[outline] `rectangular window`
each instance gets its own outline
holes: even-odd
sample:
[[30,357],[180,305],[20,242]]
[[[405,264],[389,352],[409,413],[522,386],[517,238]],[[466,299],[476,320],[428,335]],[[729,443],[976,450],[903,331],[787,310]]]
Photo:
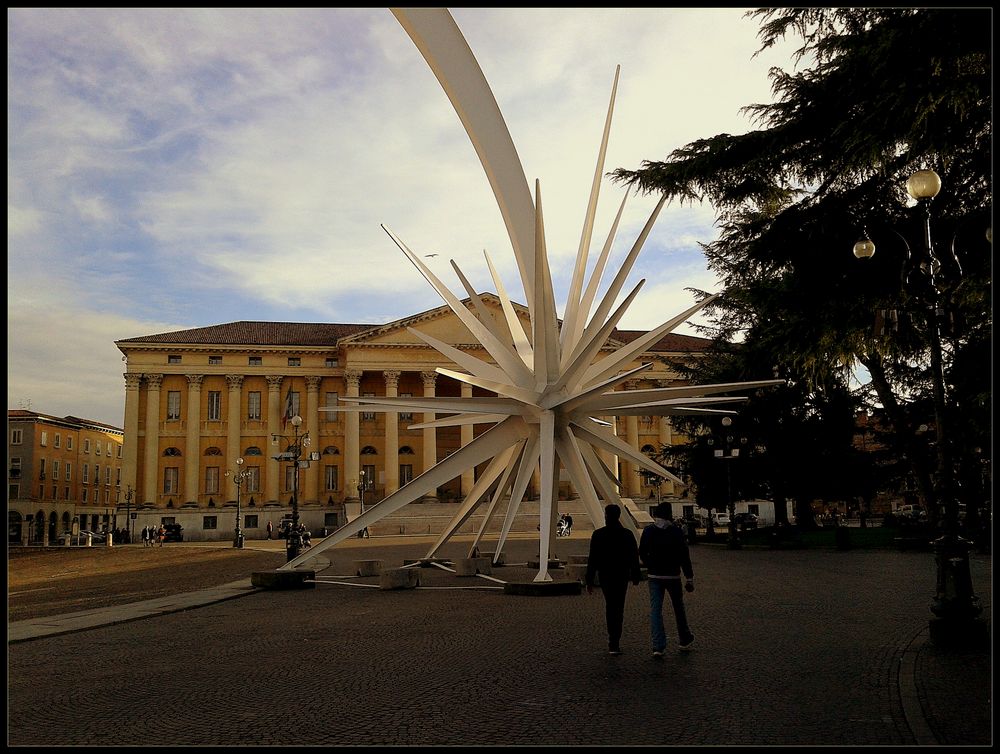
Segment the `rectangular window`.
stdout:
[[338,466],[325,466],[325,491],[336,491],[338,488]]
[[167,467],[164,470],[163,493],[168,494],[176,494],[178,490],[178,467]]
[[47,431],[42,430],[40,434],[40,445],[43,447],[47,446]]
[[262,357],[258,356],[250,356],[248,362],[249,366],[262,366]]
[[82,503],[86,504],[88,501],[88,494],[89,490],[85,487],[82,492]]
[[89,484],[89,464],[84,463],[82,469],[82,482],[85,484]]
[[338,527],[338,513],[324,513],[324,526],[329,527],[327,528],[333,527],[334,528]]
[[294,475],[297,470],[295,464],[289,464],[285,469],[285,484],[284,491],[291,492],[294,490],[295,479]]
[[339,359],[336,357],[327,357],[325,360],[325,366],[329,368],[334,368],[339,366]]
[[[339,396],[338,392],[326,392],[325,397],[326,395],[325,407],[330,408],[337,407]],[[325,416],[325,422],[329,423],[338,421],[339,417],[339,412],[331,411],[322,412]]]
[[64,499],[69,501],[70,497],[70,488],[65,486],[64,491]]
[[121,459],[122,457],[123,447],[120,443],[117,447],[117,458]]
[[245,484],[245,488],[248,493],[260,493],[260,468],[257,466],[251,466],[246,469],[248,473]]
[[217,516],[203,516],[203,530],[213,530],[217,529]]
[[301,357],[288,357],[288,366],[293,367],[297,367],[301,366]]
[[261,393],[258,391],[250,391],[247,397],[248,414],[247,418],[251,420],[260,420],[261,416]]
[[89,438],[85,438],[84,441],[83,452],[89,454],[90,452],[90,447],[91,443]]
[[102,454],[101,451],[102,447],[100,441],[95,442],[95,455],[99,456]]
[[58,460],[53,460],[52,465],[52,476],[54,480],[59,479],[60,461]]
[[365,487],[365,490],[374,490],[375,472],[375,465],[364,464],[362,469],[364,474],[363,478]]
[[104,500],[105,504],[110,503],[110,489],[106,488],[104,494]]
[[94,469],[94,484],[99,486],[101,479],[101,468],[99,464],[95,464]]
[[54,448],[60,448],[61,446],[61,437],[60,433],[55,433],[54,438]]
[[57,501],[58,497],[58,490],[57,485],[53,484],[52,489],[52,499]]
[[[361,412],[361,419],[367,421],[375,421],[375,412],[366,412]],[[361,393],[361,397],[366,398],[374,398],[376,393],[369,392]]]
[[11,429],[11,444],[18,445],[22,443],[22,429]]
[[182,359],[181,360],[181,355],[168,355],[168,364],[180,364]]
[[8,488],[9,492],[9,499],[19,499],[19,484],[10,484]]
[[[399,412],[399,420],[404,421],[413,421],[413,412]],[[398,397],[404,398],[408,398],[412,397],[412,393],[400,393]]]
[[21,471],[21,457],[10,457],[9,477],[16,478],[20,477]]
[[111,473],[112,469],[110,465],[105,468],[105,484],[110,486],[111,482]]
[[46,476],[46,459],[42,458],[39,463],[39,479],[45,480]]
[[209,356],[208,361],[209,365],[222,365],[222,357],[217,355],[218,356]]
[[69,450],[73,450],[74,444],[74,439],[72,435],[68,436],[67,437],[67,449]]
[[167,396],[167,415],[166,417],[168,421],[175,421],[180,419],[181,405],[181,395],[180,391],[168,391]]
[[72,481],[72,472],[71,474],[72,466],[72,462],[66,462],[65,467],[65,481]]
[[244,521],[243,529],[254,529],[259,528],[259,519],[258,515],[246,515]]
[[121,486],[121,476],[122,470],[120,467],[116,468],[116,486]]
[[205,494],[217,494],[219,491],[219,467],[206,467],[205,486]]
[[110,459],[112,456],[112,444],[110,441],[106,443],[106,454]]
[[413,468],[412,464],[399,464],[399,482],[400,486],[407,484],[413,479]]
[[208,391],[208,420],[213,421],[221,420],[221,391]]

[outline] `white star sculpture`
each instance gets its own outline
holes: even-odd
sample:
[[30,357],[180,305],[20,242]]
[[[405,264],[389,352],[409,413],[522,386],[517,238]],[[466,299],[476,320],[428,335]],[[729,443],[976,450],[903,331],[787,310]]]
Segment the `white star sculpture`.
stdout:
[[[683,481],[615,436],[601,416],[706,414],[735,413],[708,405],[747,400],[743,397],[706,396],[779,383],[767,381],[615,391],[616,387],[653,365],[619,371],[716,297],[709,297],[606,357],[594,360],[644,283],[640,281],[617,307],[613,305],[664,203],[662,197],[613,280],[591,313],[625,203],[624,199],[585,288],[584,281],[618,78],[616,73],[580,244],[561,329],[558,323],[545,242],[540,185],[535,183],[534,202],[508,131],[485,77],[450,13],[444,9],[392,9],[449,95],[482,161],[508,229],[530,313],[530,333],[525,331],[488,254],[486,258],[504,315],[496,318],[453,261],[475,314],[436,277],[412,250],[387,228],[387,233],[490,355],[492,364],[409,327],[409,331],[465,371],[437,368],[438,373],[493,392],[498,397],[341,398],[353,405],[325,410],[356,411],[421,411],[452,415],[434,421],[410,425],[410,429],[490,423],[494,426],[281,568],[292,569],[485,461],[490,461],[426,557],[430,560],[482,503],[488,505],[470,549],[470,557],[504,498],[508,501],[496,549],[498,559],[533,472],[540,467],[539,570],[534,581],[551,581],[548,567],[556,517],[560,465],[564,468],[595,526],[602,525],[604,503],[621,503],[617,480],[598,455],[603,450],[681,485]],[[634,531],[632,519],[624,515],[622,522]]]

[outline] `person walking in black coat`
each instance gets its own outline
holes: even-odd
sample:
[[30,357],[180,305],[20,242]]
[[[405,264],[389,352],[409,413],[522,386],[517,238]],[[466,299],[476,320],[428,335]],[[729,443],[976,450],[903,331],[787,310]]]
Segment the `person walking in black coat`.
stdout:
[[621,509],[616,503],[605,506],[605,526],[595,530],[591,538],[586,577],[587,594],[592,594],[596,575],[605,600],[609,654],[621,655],[620,642],[622,634],[625,601],[629,581],[638,586],[640,579],[640,568],[638,551],[634,535],[620,523]]
[[693,571],[688,547],[684,533],[673,521],[669,503],[661,503],[653,511],[654,523],[645,527],[640,538],[639,553],[642,563],[647,567],[650,598],[650,623],[654,657],[662,657],[667,643],[663,618],[664,591],[670,596],[676,620],[679,648],[686,651],[691,648],[695,638],[688,625],[684,603],[681,579],[682,570],[686,579],[683,589],[690,593],[694,591]]

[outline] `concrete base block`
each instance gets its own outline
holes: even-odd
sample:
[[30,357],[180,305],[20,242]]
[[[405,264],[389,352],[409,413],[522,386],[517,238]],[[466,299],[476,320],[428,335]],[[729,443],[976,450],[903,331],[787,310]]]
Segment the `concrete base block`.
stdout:
[[286,571],[273,570],[252,572],[251,584],[256,587],[272,590],[279,590],[315,588],[315,571],[293,570]]
[[424,568],[434,567],[434,563],[445,565],[450,565],[451,561],[447,559],[437,558],[423,558],[419,559],[404,559],[404,565],[410,565],[419,564],[419,567]]
[[[585,580],[587,568],[587,564],[573,563],[572,562],[567,565],[565,569],[567,577],[570,579],[576,580],[585,584]],[[598,580],[595,574],[595,585],[598,585]]]
[[492,572],[491,559],[484,557],[475,558],[457,559],[454,563],[457,576],[474,576],[478,574],[490,575]]
[[[548,569],[553,570],[553,569],[558,570],[564,568],[564,563],[558,559],[550,559],[548,562]],[[540,559],[535,559],[535,560],[526,562],[529,568],[540,568]]]
[[378,576],[382,571],[383,564],[381,560],[357,560],[355,564],[356,575],[360,577],[374,576]]
[[589,560],[589,555],[569,555],[566,561],[570,564],[581,564],[586,565]]
[[504,593],[513,595],[536,596],[580,595],[583,587],[580,581],[550,581],[548,582],[509,582],[504,585]]
[[411,589],[420,585],[420,576],[419,571],[413,568],[400,568],[396,569],[386,569],[381,571],[379,582],[379,588],[387,590],[404,589]]
[[494,567],[501,567],[505,566],[505,558],[504,553],[500,552],[499,556],[494,552],[487,552],[485,551],[480,553],[480,557],[489,559],[493,566]]

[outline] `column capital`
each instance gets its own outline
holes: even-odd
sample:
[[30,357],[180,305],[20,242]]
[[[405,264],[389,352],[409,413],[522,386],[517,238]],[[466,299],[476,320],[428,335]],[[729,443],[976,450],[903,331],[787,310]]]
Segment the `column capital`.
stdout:
[[239,390],[241,387],[244,379],[243,375],[226,375],[225,377],[229,391]]
[[269,392],[279,392],[284,377],[277,375],[269,375],[265,377],[267,383]]
[[397,370],[384,370],[383,374],[387,388],[397,388],[400,376],[401,376],[401,371]]
[[309,392],[318,392],[321,383],[322,377],[318,376],[306,376],[305,379],[307,390]]
[[421,371],[420,374],[425,388],[431,388],[435,387],[436,381],[438,375],[436,371]]
[[140,386],[142,378],[142,374],[136,373],[124,373],[123,375],[126,385],[126,390],[138,390]]
[[148,389],[159,389],[162,383],[163,378],[163,374],[145,374],[144,377],[146,381]]
[[359,389],[360,383],[364,371],[353,369],[348,369],[344,371],[343,377],[348,388]]
[[185,376],[188,382],[188,388],[201,388],[204,377],[204,374],[189,374]]

